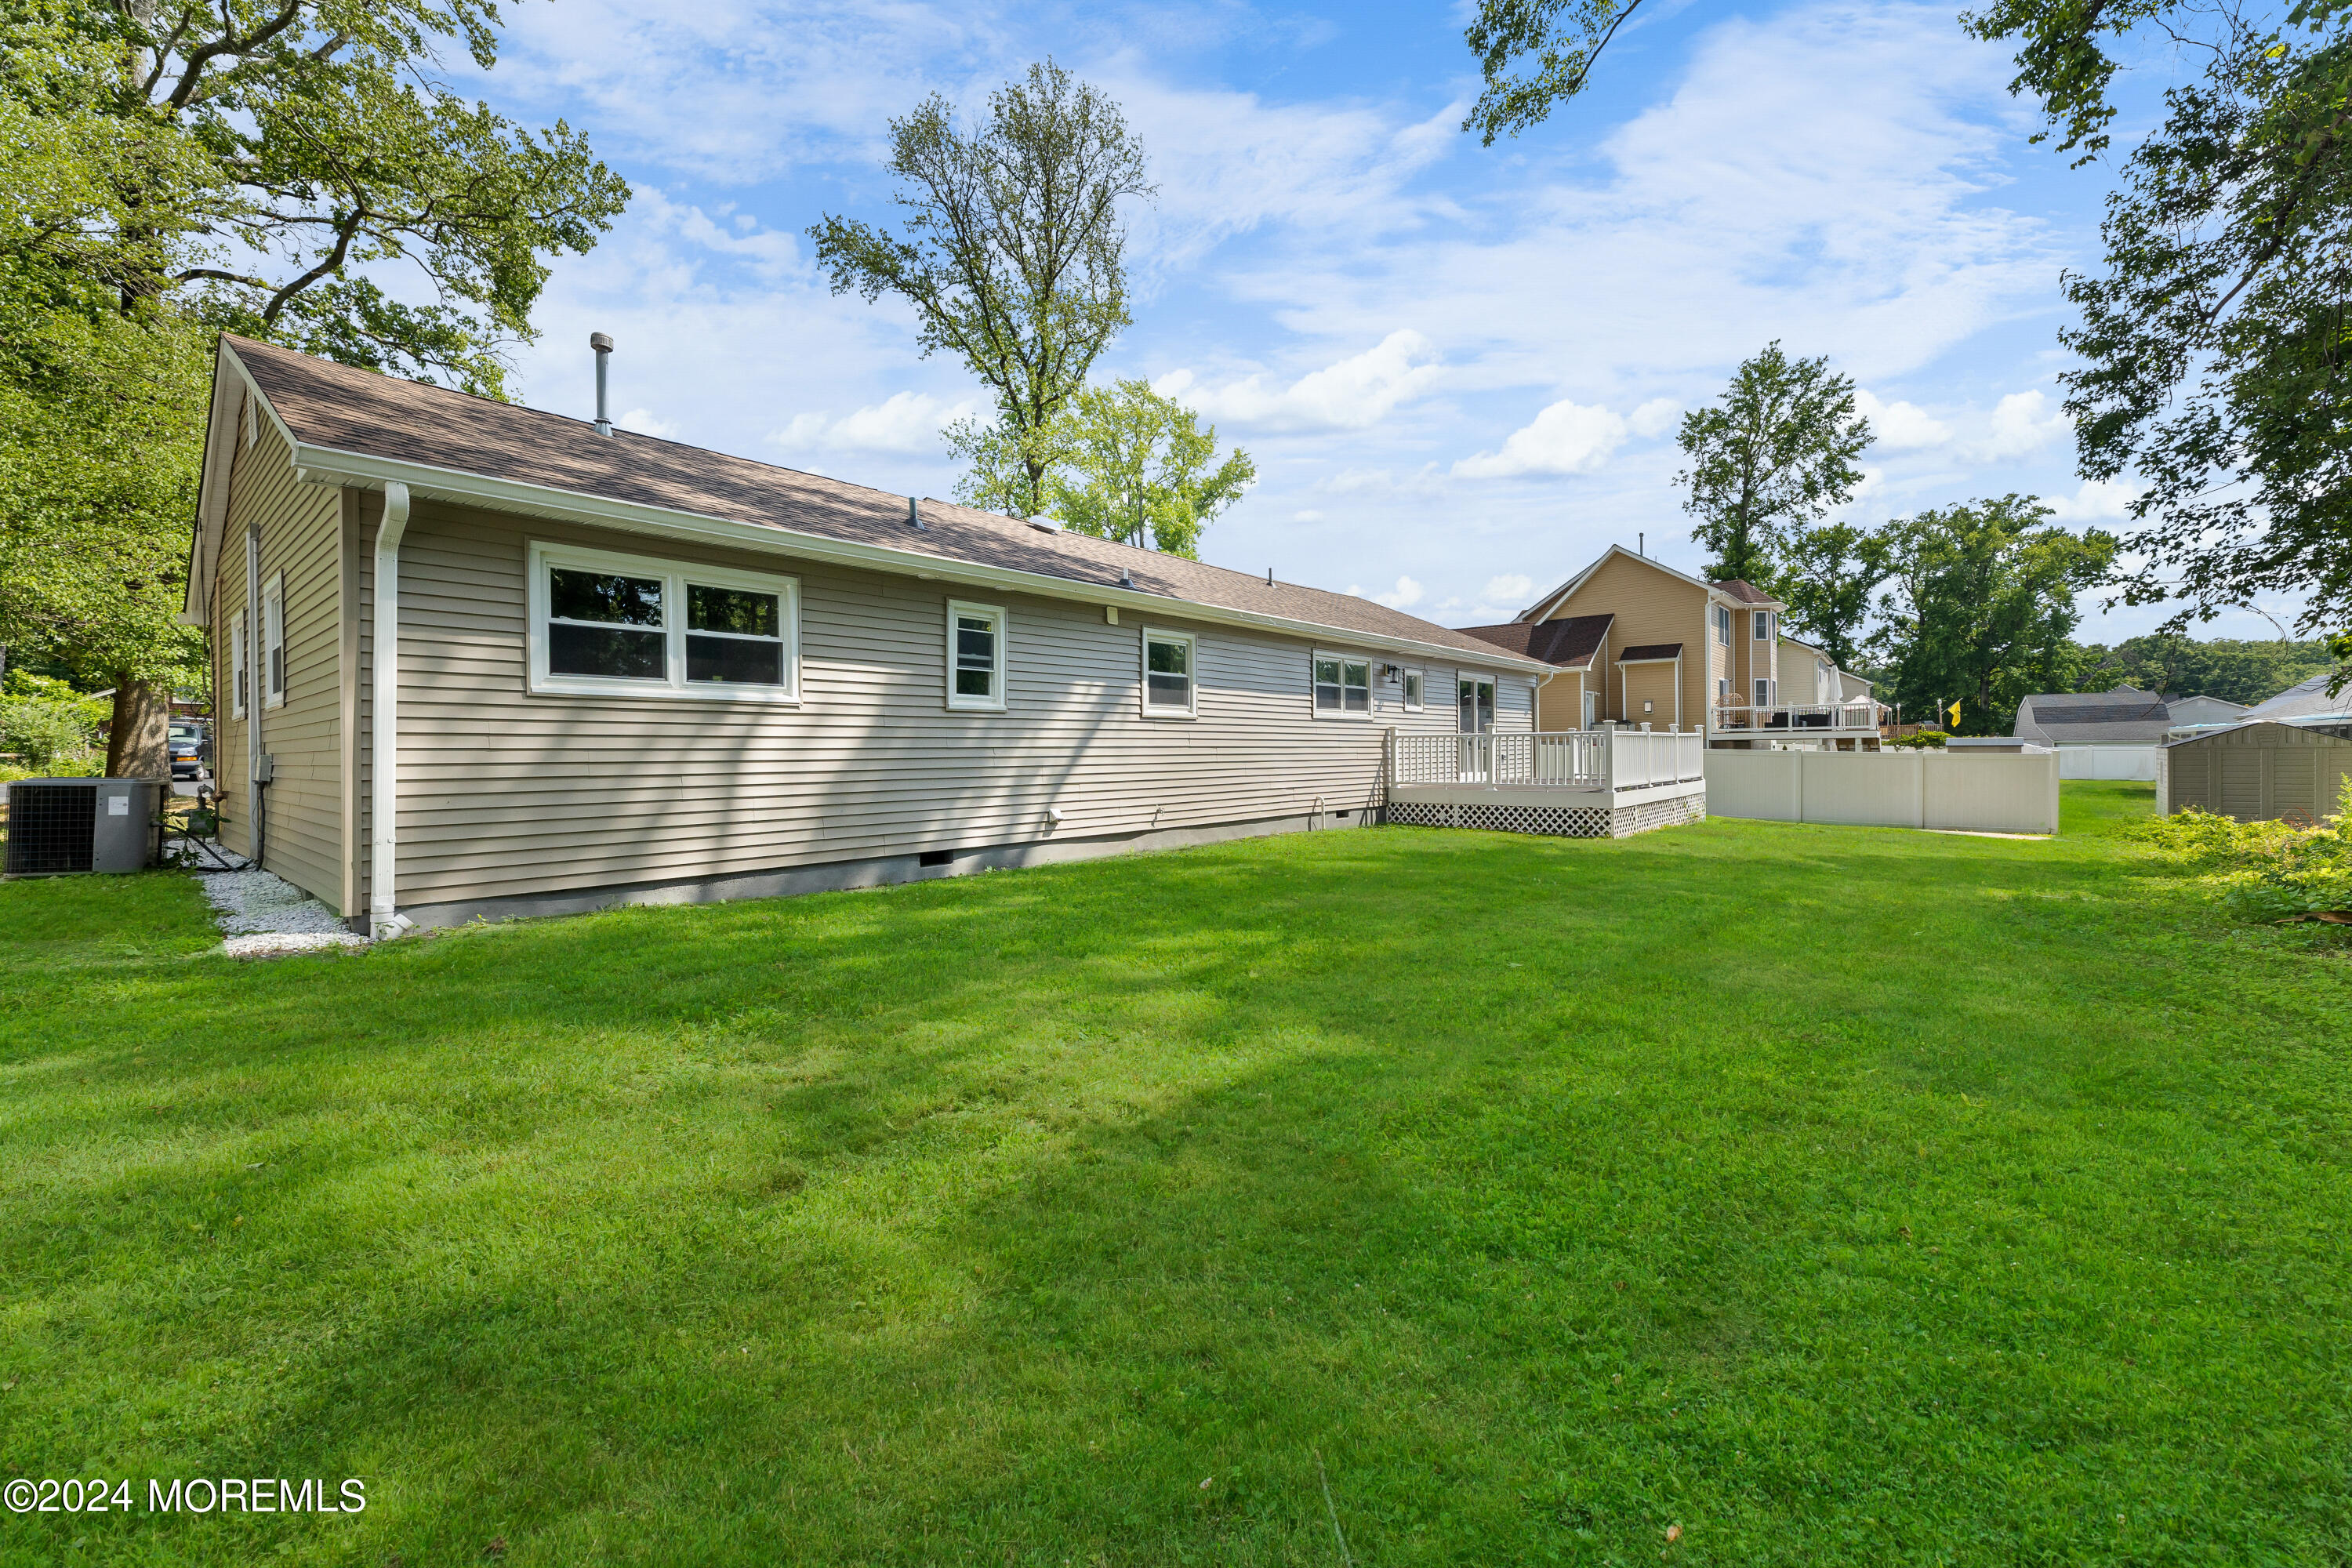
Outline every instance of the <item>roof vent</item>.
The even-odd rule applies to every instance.
[[[909,496],[908,500],[908,523],[913,529],[919,531],[927,531],[927,525],[920,520],[916,498]]]
[[[1119,582],[1121,588],[1133,589],[1135,584],[1129,569],[1123,566]]]
[[[595,358],[596,415],[594,426],[598,434],[608,437],[614,434],[614,428],[608,416],[607,386],[608,383],[608,361],[614,347],[614,341],[607,333],[593,332],[589,341]]]
[[[1026,520],[1033,528],[1045,531],[1057,533],[1063,531],[1058,521],[1049,516],[1040,514],[1030,517]]]

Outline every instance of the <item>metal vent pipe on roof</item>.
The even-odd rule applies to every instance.
[[[599,331],[592,333],[589,342],[595,357],[596,409],[595,430],[602,436],[610,437],[614,433],[608,414],[608,363],[614,342],[608,334]]]

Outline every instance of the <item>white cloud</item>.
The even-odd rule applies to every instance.
[[[981,405],[976,397],[952,402],[924,394],[899,391],[877,405],[864,406],[837,419],[822,411],[801,414],[767,438],[772,444],[793,450],[814,448],[900,453],[929,453],[938,450],[943,426],[976,413]]]
[[[1445,489],[1433,463],[1420,469],[1401,474],[1385,468],[1348,468],[1322,481],[1318,488],[1336,494],[1371,494],[1404,498],[1425,498],[1441,493]]]
[[[1491,577],[1484,586],[1481,596],[1485,601],[1505,603],[1522,607],[1534,593],[1534,584],[1531,578],[1524,574],[1506,574]]]
[[[615,427],[655,437],[666,439],[675,435],[677,427],[673,421],[660,418],[648,409],[636,408],[619,415],[614,421]]]
[[[1950,438],[1950,428],[1914,404],[1903,401],[1886,403],[1866,389],[1856,390],[1856,406],[1870,424],[1875,446],[1894,452],[1939,447]]]
[[[2130,504],[2140,494],[2143,488],[2122,480],[2085,481],[2072,497],[2046,497],[2055,519],[2065,521],[2094,521],[2126,519]]]
[[[1325,515],[1321,510],[1311,509],[1304,509],[1292,512],[1292,521],[1311,523],[1323,521]]]
[[[1203,384],[1192,370],[1182,368],[1159,378],[1155,390],[1192,406],[1213,420],[1276,431],[1363,429],[1381,421],[1402,403],[1427,390],[1439,375],[1434,345],[1415,330],[1402,329],[1392,331],[1373,347],[1283,385],[1270,383],[1263,372],[1217,386]]]
[[[1371,595],[1374,602],[1399,610],[1408,609],[1421,602],[1424,595],[1423,586],[1411,577],[1400,575],[1393,590]]]
[[[1583,405],[1564,399],[1543,409],[1530,424],[1510,434],[1499,453],[1480,453],[1454,463],[1452,471],[1456,477],[1477,479],[1502,478],[1530,474],[1563,475],[1588,472],[1600,467],[1627,437],[1627,422],[1607,408]]]
[[[2071,429],[2071,421],[2063,412],[2053,409],[2047,396],[2038,389],[2006,395],[1995,405],[1986,436],[1971,447],[1969,455],[1985,462],[2028,457]]]
[[[1627,421],[1633,434],[1644,438],[1654,438],[1677,426],[1683,405],[1674,398],[1657,397],[1644,402],[1634,410]]]

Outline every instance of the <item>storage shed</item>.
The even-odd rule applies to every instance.
[[[2334,811],[2345,779],[2352,774],[2352,725],[2313,728],[2258,720],[2172,742],[2158,750],[2158,810],[2167,816],[2192,806],[2248,822],[2293,816],[2315,820]]]

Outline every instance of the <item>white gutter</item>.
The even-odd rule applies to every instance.
[[[767,524],[755,524],[453,470],[420,463],[297,444],[290,454],[298,482],[373,486],[401,484],[419,494],[500,510],[743,549],[774,552],[845,565],[1151,613],[1214,624],[1264,629],[1350,647],[1395,652],[1536,674],[1550,668],[1539,659],[1364,632],[1357,629],[1202,604],[1198,601],[1040,573],[992,566],[923,552],[858,543]]]
[[[373,571],[373,685],[370,897],[370,934],[378,941],[395,937],[411,923],[395,911],[395,891],[398,718],[398,587],[399,549],[410,515],[410,493],[406,484],[394,480],[383,485],[384,503],[377,536]]]
[[[247,727],[248,844],[252,863],[257,868],[262,862],[264,845],[262,787],[263,693],[266,673],[259,572],[259,522],[249,522],[246,541],[247,596],[245,608],[247,671],[244,696]]]

